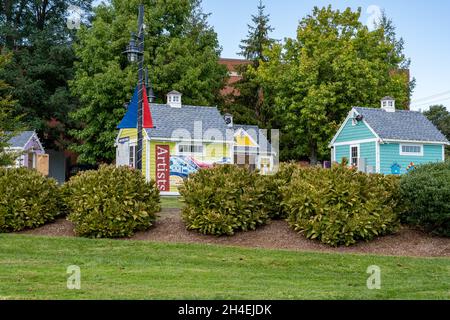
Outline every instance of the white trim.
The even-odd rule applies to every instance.
[[[332,162],[336,162],[336,146],[331,147],[333,148],[332,158]]]
[[[185,139],[171,138],[167,138],[153,137],[151,138],[155,141],[168,142],[193,142],[212,143],[234,143],[234,141],[228,140],[230,141],[222,140],[216,140],[196,139]]]
[[[151,145],[150,140],[146,139],[143,140],[146,142],[146,181],[149,182],[150,182],[151,179],[150,174],[150,162],[151,164],[150,157],[150,153]]]
[[[446,162],[445,161],[445,145],[442,145],[442,161]]]
[[[351,146],[350,144],[349,152],[350,154],[349,159],[349,163],[352,167],[353,164],[352,159],[353,158],[352,155],[352,148],[355,148],[356,146],[358,154],[357,155],[357,166],[359,170],[360,149],[360,145],[358,144],[352,144]]]
[[[176,149],[176,155],[181,156],[201,156],[202,158],[206,157],[206,146],[203,144],[198,144],[192,143],[194,144],[189,144],[185,142],[178,142],[175,147]],[[180,152],[179,149],[180,145],[185,145],[185,146],[189,145],[196,146],[201,146],[202,150],[202,152],[201,153],[197,153],[193,152],[194,153],[188,152]]]
[[[377,142],[380,140],[376,138],[373,138],[371,139],[353,140],[351,141],[336,143],[333,144],[332,147],[341,146],[345,146],[355,144],[360,144],[373,142]]]
[[[381,173],[381,164],[380,147],[380,143],[378,140],[376,143],[376,160],[375,158],[376,166],[376,173]]]
[[[415,144],[421,144],[425,145],[432,144],[446,145],[450,145],[450,143],[435,141],[429,141],[411,140],[392,139],[385,139],[384,142],[389,143],[396,143]]]
[[[359,115],[355,108],[352,108],[345,120],[341,125],[339,129],[333,138],[329,145],[330,149],[332,145],[335,145],[335,142],[337,138],[345,127],[345,126],[350,119],[354,117],[355,113],[357,115]],[[363,118],[363,122],[366,126],[371,132],[375,137],[375,139],[377,139],[381,140],[381,138],[379,136]]]
[[[424,155],[424,146],[421,144],[399,144],[399,154],[402,156],[418,156],[423,157]],[[414,147],[420,147],[421,152],[403,152],[403,147],[409,147],[407,146]]]

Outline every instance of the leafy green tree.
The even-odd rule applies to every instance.
[[[447,138],[450,142],[450,112],[442,105],[434,105],[429,108],[430,109],[423,114],[443,133]],[[446,156],[450,158],[450,147],[447,145],[446,152]]]
[[[71,44],[74,36],[74,30],[68,29],[66,20],[69,13],[69,6],[75,5],[89,13],[92,0],[4,0],[0,6],[0,46],[4,51],[13,52],[11,63],[1,71],[0,76],[13,86],[12,97],[17,100],[13,113],[17,115],[23,114],[23,121],[31,128],[37,131],[46,148],[64,148],[68,143],[67,129],[74,125],[68,117],[68,112],[77,107],[77,99],[70,95],[67,81],[73,77],[73,63],[75,58]]]
[[[255,75],[255,70],[257,70],[261,61],[266,61],[267,59],[264,53],[265,48],[271,47],[277,40],[270,38],[270,33],[274,30],[270,24],[270,16],[265,13],[265,7],[262,0],[260,0],[257,15],[252,15],[252,24],[248,24],[248,34],[246,38],[241,41],[240,48],[242,52],[238,53],[251,62],[251,64],[244,64],[238,67],[238,72],[242,75],[242,79],[233,86],[241,93],[237,96],[228,97],[228,101],[224,111],[229,112],[233,115],[236,123],[254,124],[258,124],[266,127],[270,126],[270,120],[272,116],[270,111],[271,103],[270,96],[266,95],[261,84]]]
[[[21,128],[19,117],[12,114],[13,108],[16,104],[11,95],[12,87],[3,80],[0,79],[0,166],[12,165],[18,154],[10,151],[6,152],[5,149],[9,147],[9,140],[19,132]],[[1,71],[10,59],[10,55],[0,54],[0,69]]]
[[[349,8],[343,11],[334,10],[330,6],[322,8],[314,8],[312,14],[302,19],[299,25],[296,39],[289,38],[282,44],[275,44],[266,52],[268,59],[262,62],[256,73],[263,86],[270,88],[275,100],[274,104],[276,117],[273,122],[282,130],[281,159],[302,159],[307,157],[313,164],[322,159],[329,159],[328,145],[339,126],[345,118],[352,106],[367,106],[378,107],[380,99],[387,95],[394,96],[399,105],[406,105],[410,94],[407,77],[402,73],[391,72],[399,69],[406,59],[395,50],[395,45],[386,37],[384,28],[377,28],[371,31],[359,21],[361,13],[359,8],[355,13]]]
[[[112,0],[110,4],[103,4],[95,9],[91,28],[82,27],[77,34],[78,39],[75,48],[77,58],[75,78],[71,83],[72,93],[80,99],[81,107],[72,113],[72,119],[84,125],[71,133],[81,142],[71,147],[80,154],[79,161],[89,163],[112,161],[115,157],[114,146],[114,139],[117,133],[116,128],[125,111],[123,105],[130,99],[137,81],[137,67],[127,63],[126,58],[122,53],[129,42],[131,32],[137,29],[137,8],[140,1]],[[156,95],[156,102],[164,102],[166,93],[174,89],[183,93],[183,104],[212,105],[220,103],[220,90],[224,86],[227,75],[225,67],[218,64],[220,49],[216,34],[207,22],[207,15],[201,12],[199,0],[148,0],[143,2],[145,6],[145,62],[149,69],[149,77]]]

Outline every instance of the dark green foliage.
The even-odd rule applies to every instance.
[[[149,79],[153,86],[157,103],[165,103],[167,93],[172,90],[177,90],[183,93],[183,103],[204,106],[218,105],[221,99],[220,92],[224,85],[227,75],[226,68],[218,63],[220,51],[217,35],[207,21],[207,14],[202,13],[199,0],[188,0],[142,1],[132,0],[128,1],[112,0],[95,7],[92,25],[88,28],[83,26],[77,33],[77,41],[74,46],[76,58],[74,80],[70,83],[71,93],[80,99],[81,107],[71,112],[71,119],[84,125],[69,132],[81,143],[74,143],[70,148],[79,154],[79,163],[111,162],[115,156],[114,141],[117,125],[125,113],[124,105],[131,97],[137,82],[137,66],[128,62],[123,52],[130,40],[130,32],[137,30],[137,5],[141,3],[145,5],[145,45],[144,62],[149,71]]]
[[[259,182],[259,174],[233,165],[224,165],[202,170],[189,177],[180,190],[185,205],[182,211],[182,217],[188,229],[198,231],[204,234],[221,235],[232,235],[237,231],[243,231],[254,230],[259,225],[265,224],[269,218],[264,202],[264,185]]]
[[[29,228],[34,228],[54,220],[59,213],[59,209],[61,205],[61,197],[59,188],[55,180],[47,178],[36,171],[23,168],[0,168],[0,232],[18,231]]]
[[[283,195],[281,189],[285,186],[290,183],[292,175],[298,166],[294,163],[281,163],[279,168],[277,172],[273,175],[261,176],[259,177],[262,189],[264,190],[264,207],[268,214],[269,218],[274,219],[283,219],[287,218],[288,214],[282,200],[283,200]]]
[[[73,65],[75,58],[71,44],[75,30],[68,29],[66,20],[70,13],[70,6],[76,6],[85,12],[87,18],[90,9],[92,0],[5,0],[0,6],[0,48],[4,51],[12,53],[11,63],[7,67],[0,71],[0,77],[14,88],[11,93],[13,99],[18,101],[14,106],[13,115],[23,115],[23,121],[28,127],[37,131],[43,143],[45,148],[63,148],[68,142],[69,138],[66,130],[76,125],[68,117],[69,112],[77,107],[78,100],[69,93],[68,82],[73,76]]]
[[[405,221],[413,225],[422,227],[426,230],[435,234],[450,237],[450,161],[443,163],[435,163],[418,166],[417,168],[406,175],[402,176],[400,186],[401,197],[405,203],[406,211],[403,217]]]
[[[131,236],[136,231],[148,229],[156,218],[155,213],[160,212],[160,203],[159,192],[154,182],[147,183],[140,172],[126,167],[103,166],[97,171],[85,171],[73,177],[64,187],[64,197],[69,213],[68,219],[75,223],[75,231],[79,236],[98,238],[114,238]]]
[[[303,234],[310,239],[315,239],[332,246],[344,245],[348,246],[354,244],[359,240],[370,240],[377,236],[387,234],[395,231],[399,224],[398,220],[399,202],[398,188],[399,178],[380,175],[369,175],[341,166],[335,166],[331,169],[311,168],[300,168],[295,170],[289,185],[283,188],[284,204],[289,213],[288,222],[295,230]]]

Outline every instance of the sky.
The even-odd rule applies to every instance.
[[[349,7],[355,9],[362,7],[362,22],[371,26],[374,18],[383,8],[393,21],[397,29],[397,35],[405,40],[405,55],[411,59],[411,77],[416,78],[416,87],[413,94],[411,106],[413,110],[426,110],[430,105],[443,104],[450,111],[450,1],[446,0],[368,0],[340,0],[336,1],[306,0],[263,0],[266,7],[266,13],[270,14],[271,24],[275,29],[270,37],[281,40],[287,37],[295,37],[297,27],[300,20],[311,12],[314,6],[322,7],[332,4],[333,8],[342,9]],[[222,57],[231,58],[243,58],[238,55],[240,42],[247,34],[247,25],[251,20],[251,15],[256,13],[259,0],[203,0],[202,6],[205,13],[210,13],[209,22],[217,33],[222,50]]]

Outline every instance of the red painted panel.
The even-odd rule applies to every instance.
[[[155,175],[156,179],[156,183],[159,190],[163,192],[170,192],[170,146],[166,145],[156,145],[155,149],[156,165],[156,169],[155,167],[156,173]]]

